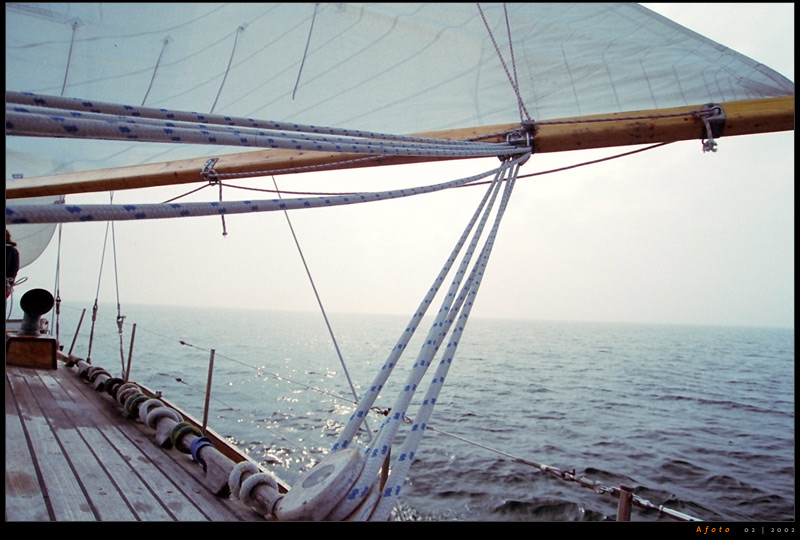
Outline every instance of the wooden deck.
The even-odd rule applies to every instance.
[[[262,517],[236,499],[223,499],[212,494],[202,483],[202,468],[187,455],[174,450],[164,450],[153,441],[153,430],[138,421],[125,418],[119,405],[105,392],[98,392],[78,377],[74,370],[59,362],[57,369],[36,369],[6,366],[5,404],[6,412],[6,521],[264,521]]]

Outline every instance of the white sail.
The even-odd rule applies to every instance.
[[[38,259],[51,243],[56,226],[53,222],[44,224],[33,224],[17,225],[7,224],[6,227],[16,245],[20,258],[19,263],[21,269],[26,267]],[[31,167],[37,165],[41,167],[38,174],[44,174],[54,168],[51,161],[42,156],[34,156],[27,152],[20,152],[7,149],[6,154],[6,164],[7,170],[14,170],[27,167],[29,171],[36,172]],[[64,196],[57,195],[53,196],[15,199],[14,204],[33,205],[45,205],[63,203]]]
[[[24,268],[38,259],[49,245],[55,232],[56,224],[51,223],[49,224],[7,225],[6,227],[16,245],[20,258],[20,269]],[[26,199],[25,201],[31,204],[46,204],[53,202],[53,198],[41,197],[43,198]]]
[[[503,126],[503,135],[521,125],[547,125],[550,120],[619,115],[639,111],[777,99],[793,101],[794,83],[777,72],[643,8],[632,4],[6,4],[7,153],[27,157],[18,164],[7,160],[7,185],[41,175],[118,168],[127,171],[141,164],[240,153],[251,141],[217,146],[109,139],[108,131],[93,133],[66,122],[67,132],[14,125],[27,106],[11,92],[29,92],[35,105],[51,105],[54,96],[77,99],[88,113],[100,103],[128,105],[137,117],[144,108],[280,122],[400,135]],[[504,271],[486,285],[499,294],[500,315],[509,316],[511,303],[544,304],[540,284],[565,283],[575,291],[573,312],[590,313],[607,299],[589,305],[588,282],[595,278],[618,284],[624,279],[605,270],[612,244],[620,243],[617,257],[634,281],[607,295],[631,312],[629,305],[641,300],[649,311],[660,278],[670,304],[676,298],[700,298],[687,284],[714,282],[697,277],[706,267],[709,240],[696,253],[679,242],[723,227],[709,219],[693,230],[680,217],[711,214],[723,189],[705,197],[714,204],[690,209],[666,196],[689,190],[678,166],[668,179],[647,180],[668,187],[642,203],[604,205],[599,192],[608,187],[632,191],[632,185],[604,185],[564,204],[560,193],[537,193],[535,204],[523,197],[509,226],[518,235],[498,249]],[[139,253],[126,252],[127,262],[138,267],[136,300],[166,300],[153,291],[166,287],[184,292],[192,302],[204,302],[215,294],[234,301],[235,292],[262,307],[285,293],[292,310],[303,307],[289,258],[264,220],[223,246],[189,240],[203,228],[204,241],[219,234],[204,221],[191,234],[182,223],[164,228],[141,223],[123,230]],[[342,217],[317,222],[312,247],[330,256],[336,305],[351,310],[357,297],[384,304],[391,294],[402,298],[403,307],[420,286],[387,287],[385,283],[430,270],[420,264],[428,247],[440,254],[432,236],[449,237],[465,206],[460,201],[408,212],[391,221],[388,204],[367,219],[362,214],[342,228]],[[273,209],[322,207],[336,197],[353,202],[348,195],[326,193],[314,201],[272,199]],[[357,253],[386,246],[406,250],[410,263]],[[491,246],[517,177],[508,179],[487,246]],[[624,237],[625,227],[598,227],[623,214],[634,216],[637,235]],[[569,213],[579,233],[558,238],[557,218]],[[85,207],[77,204],[69,209],[76,221],[113,221],[102,214],[80,214]],[[746,192],[747,204],[726,203],[737,226],[754,197]],[[708,136],[701,120],[681,110],[679,123],[689,119],[698,139]],[[744,249],[729,227],[721,235],[739,256]],[[545,267],[562,260],[569,271],[548,277]],[[140,213],[143,208],[126,200],[113,209]],[[672,213],[655,234],[645,234],[645,227]],[[371,487],[376,471],[371,471],[358,485],[363,494]],[[394,239],[357,243],[379,230]],[[84,231],[99,229],[84,222],[78,245],[91,245]],[[659,250],[667,252],[668,264],[648,263]],[[349,501],[326,515],[346,515],[353,510]],[[154,206],[182,215],[183,207],[159,203]],[[286,148],[267,145],[259,160]],[[89,260],[82,258],[80,276],[85,287]],[[363,262],[360,272],[344,270],[344,263]],[[72,116],[62,109],[50,119],[58,123]],[[758,279],[739,279],[736,289],[751,287]],[[395,497],[407,471],[398,467],[396,483]],[[576,245],[581,258],[569,259],[567,245]],[[426,184],[425,188],[462,185],[463,179],[449,183]],[[397,459],[416,453],[417,438]],[[543,261],[529,258],[528,251],[550,254]],[[703,309],[724,311],[712,301],[702,301]],[[406,413],[402,407],[391,407],[398,423]],[[640,163],[638,180],[654,168]],[[771,193],[764,197],[786,204],[786,197]],[[776,130],[793,129],[790,115]],[[631,124],[633,142],[643,127]],[[386,431],[379,441],[394,439],[394,432]],[[6,222],[18,207],[8,205]],[[771,209],[761,216],[783,218]],[[531,302],[528,290],[541,294]],[[543,225],[541,237],[530,232]],[[660,277],[678,268],[683,273]],[[354,286],[344,283],[358,274]],[[664,241],[678,238],[675,248]],[[204,285],[189,284],[200,276]],[[427,357],[418,366],[433,365]],[[370,385],[371,394],[384,386]],[[678,261],[689,259],[685,270]]]
[[[768,68],[635,4],[490,3],[484,4],[351,4],[65,3],[6,4],[6,90],[123,104],[401,134],[558,118],[793,95],[794,83]],[[196,148],[189,145],[139,144],[115,141],[35,140],[23,137],[7,137],[10,150],[33,148],[56,163],[50,173],[123,166],[238,151],[242,148]],[[7,181],[30,171],[6,170]]]

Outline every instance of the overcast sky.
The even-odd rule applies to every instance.
[[[717,153],[702,153],[700,141],[685,142],[588,167],[518,181],[473,313],[477,316],[531,319],[794,327],[794,133],[722,138]],[[116,303],[116,274],[121,303],[241,307],[314,311],[318,307],[283,213],[226,217],[227,237],[223,237],[220,218],[198,218],[115,224],[116,268],[109,239],[99,301]],[[292,223],[327,312],[392,313],[410,315],[423,297],[483,193],[483,188],[473,187],[402,200],[290,213]],[[677,22],[761,62],[794,80],[794,4],[753,4],[645,4]],[[354,191],[405,185],[423,185],[468,176],[496,165],[496,160],[478,160],[458,164],[418,165],[375,170],[277,177],[280,188],[301,191]],[[64,300],[82,300],[89,306],[96,296],[106,224],[66,224],[62,236],[61,295]],[[523,167],[523,175],[622,153],[629,148],[535,156]],[[19,273],[29,279],[16,290],[16,300],[30,287],[52,288],[56,263],[55,240],[43,257]],[[186,186],[157,189],[146,195],[139,191],[116,192],[114,203],[163,201],[189,190]],[[230,200],[254,198],[252,192],[226,189],[224,196]],[[108,194],[82,195],[72,201],[108,203]],[[213,200],[219,193],[207,191],[184,200]]]

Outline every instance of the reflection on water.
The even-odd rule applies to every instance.
[[[616,499],[552,477],[483,447],[447,435],[453,434],[517,457],[579,473],[608,486],[630,485],[646,500],[708,520],[792,520],[794,516],[794,330],[475,320],[470,321],[430,424],[400,497],[405,518],[516,521],[607,520],[616,515]],[[289,483],[330,449],[353,408],[354,398],[321,316],[314,314],[194,310],[131,306],[126,320],[137,325],[131,377],[174,401],[195,417],[201,418],[210,349],[215,349],[211,426]],[[359,394],[369,385],[407,323],[403,317],[330,315],[349,374]],[[119,338],[113,316],[111,322],[97,326],[92,356],[95,364],[114,369],[120,365]],[[383,411],[390,408],[420,345],[421,336],[412,343],[375,407]],[[75,328],[80,311],[64,308],[61,328]],[[654,513],[634,513],[633,520],[664,520]],[[81,337],[74,353],[85,354],[87,338]],[[379,427],[381,415],[370,417],[370,428]],[[417,394],[424,395],[427,379]]]

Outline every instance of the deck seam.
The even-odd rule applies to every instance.
[[[113,398],[94,388],[73,369],[59,362],[57,371],[6,366],[6,410],[9,422],[16,423],[13,436],[20,454],[6,460],[8,465],[13,458],[18,462],[19,482],[16,493],[7,492],[7,519],[26,521],[91,519],[95,520],[138,521],[166,520],[187,521],[263,521],[263,517],[237,500],[217,497],[207,489],[201,468],[184,454],[160,448],[153,438],[152,430],[135,419],[128,418]],[[21,513],[9,515],[9,500],[16,504]],[[26,472],[28,459],[33,462],[33,471]],[[54,505],[54,496],[60,496],[58,509]],[[66,488],[64,495],[53,492],[62,487]],[[43,459],[51,470],[42,469]],[[7,438],[13,435],[7,428]],[[47,510],[41,507],[43,499]]]
[[[214,521],[222,519],[253,520],[259,521],[264,520],[249,508],[240,508],[236,505],[238,501],[224,500],[210,493],[199,475],[199,467],[193,462],[188,462],[186,455],[160,448],[152,438],[153,434],[135,419],[128,419],[121,416],[122,412],[117,403],[109,396],[96,395],[101,393],[90,388],[87,383],[71,372],[64,380],[86,399],[104,401],[97,404],[97,411],[115,423],[114,435],[122,437],[148,459],[148,464],[153,467],[207,520]],[[184,483],[173,481],[173,475],[180,475],[185,479]],[[110,440],[115,447],[119,445]]]
[[[12,398],[13,402],[11,403],[17,416],[19,428],[21,429],[25,439],[25,443],[31,458],[31,462],[35,473],[39,489],[39,493],[41,496],[45,505],[49,519],[54,521],[55,515],[43,477],[41,469],[39,466],[36,452],[29,432],[23,417],[16,395],[14,388],[10,381],[8,372],[6,372],[6,390]],[[7,431],[9,426],[6,426]],[[6,513],[6,520],[8,518]]]

